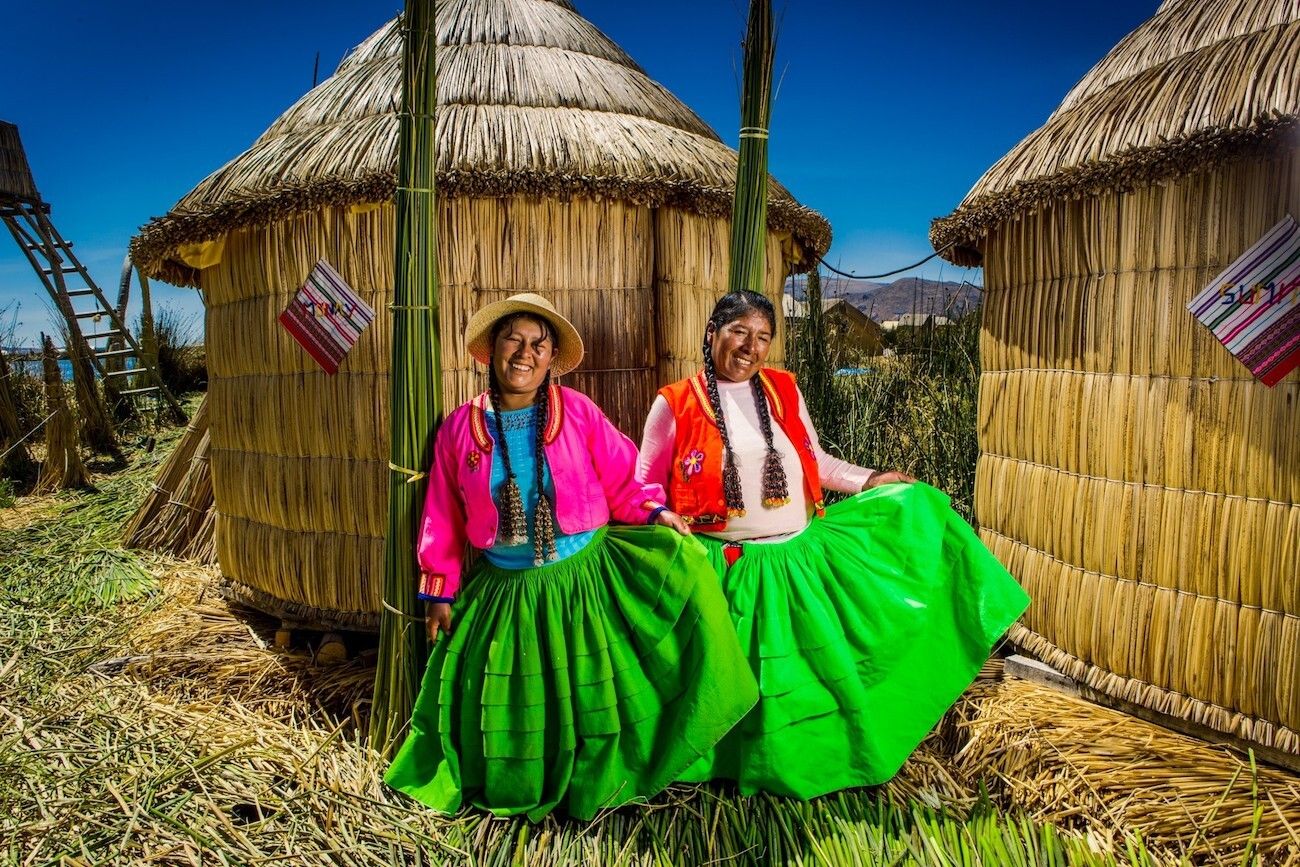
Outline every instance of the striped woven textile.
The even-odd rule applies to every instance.
[[[1300,224],[1288,215],[1229,266],[1188,304],[1189,311],[1215,334],[1216,338],[1264,384],[1271,388],[1300,363]]]
[[[374,310],[361,299],[323,258],[314,267],[288,307],[280,314],[279,321],[328,374],[335,374],[346,355],[375,316]]]

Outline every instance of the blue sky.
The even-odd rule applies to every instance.
[[[988,166],[1044,121],[1070,87],[1116,42],[1155,11],[1158,0],[1098,0],[1087,7],[1026,0],[881,4],[838,0],[776,0],[780,24],[777,70],[781,82],[773,114],[770,169],[800,201],[829,217],[836,235],[828,261],[850,271],[876,273],[916,261],[931,252],[927,238],[929,219],[949,212]],[[114,3],[55,0],[6,6],[8,84],[0,91],[0,118],[18,124],[39,187],[57,224],[102,286],[114,293],[127,244],[140,225],[171,207],[204,176],[246,148],[281,112],[310,88],[317,51],[323,80],[345,53],[399,11],[401,3],[280,0],[199,5],[124,0]],[[577,8],[734,145],[736,141],[739,49],[746,6],[741,0],[577,0]],[[0,307],[17,314],[19,340],[28,343],[52,322],[43,291],[7,232],[0,235]],[[194,292],[155,284],[157,302],[197,316],[202,309]],[[915,273],[934,278],[981,279],[935,261]]]

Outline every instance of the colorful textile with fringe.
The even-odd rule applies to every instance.
[[[318,262],[279,319],[281,324],[328,374],[336,374],[344,358],[374,318],[374,310],[352,290],[323,258]]]
[[[1188,309],[1213,332],[1216,338],[1264,384],[1271,387],[1300,364],[1300,225],[1289,214],[1220,274],[1188,304]]]

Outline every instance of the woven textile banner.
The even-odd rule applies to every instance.
[[[328,374],[336,374],[343,359],[375,316],[374,310],[361,299],[323,258],[314,267],[288,307],[280,314],[279,321]]]
[[[1300,363],[1300,224],[1288,215],[1227,268],[1188,304],[1189,311],[1215,334],[1216,338],[1264,384],[1272,387]]]

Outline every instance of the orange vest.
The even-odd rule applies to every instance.
[[[664,397],[673,413],[676,425],[674,452],[666,490],[670,507],[697,530],[724,530],[729,517],[738,516],[727,511],[722,478],[725,451],[708,396],[704,373],[700,373],[663,388],[658,393]],[[799,415],[799,393],[794,376],[786,371],[764,368],[757,374],[768,402],[771,417],[791,441],[799,455],[805,492],[819,517],[825,513],[817,462],[808,433]]]

